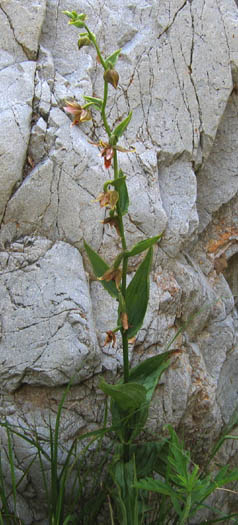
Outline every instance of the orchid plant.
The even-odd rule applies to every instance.
[[[113,430],[116,434],[117,448],[109,470],[114,482],[115,491],[111,494],[117,506],[120,525],[138,525],[144,521],[141,512],[141,500],[138,495],[140,489],[161,493],[161,515],[165,512],[159,523],[167,523],[167,510],[173,507],[176,514],[180,516],[180,523],[186,523],[190,512],[194,507],[195,511],[199,508],[198,498],[203,501],[215,488],[205,477],[203,493],[201,489],[201,479],[198,466],[190,475],[190,461],[172,428],[170,428],[170,441],[162,437],[159,441],[139,444],[136,440],[146,424],[149,406],[156,386],[162,373],[168,368],[171,356],[181,350],[168,350],[184,326],[179,330],[163,353],[147,359],[135,367],[130,367],[128,351],[128,344],[136,335],[142,326],[148,304],[150,276],[154,246],[160,241],[162,233],[143,240],[128,248],[123,219],[128,212],[129,200],[127,185],[127,178],[118,164],[117,152],[135,153],[134,147],[126,149],[118,144],[131,121],[132,111],[114,127],[109,121],[107,115],[108,91],[111,85],[115,91],[119,84],[119,74],[115,68],[122,49],[115,50],[108,58],[103,58],[95,35],[88,27],[85,14],[74,11],[63,11],[69,19],[69,24],[84,31],[79,35],[78,47],[91,46],[95,48],[97,62],[101,64],[103,71],[104,89],[102,98],[85,95],[83,106],[76,101],[66,101],[65,111],[73,116],[73,125],[78,125],[92,119],[94,111],[98,111],[101,115],[106,137],[93,144],[99,148],[106,170],[110,175],[104,184],[101,192],[94,202],[106,209],[106,216],[103,222],[114,228],[120,240],[121,249],[111,266],[85,242],[85,249],[95,275],[105,289],[118,302],[118,316],[115,328],[107,330],[105,344],[115,345],[117,331],[121,334],[123,357],[123,378],[116,384],[108,384],[102,377],[98,386],[111,400],[110,404],[112,424],[110,428],[104,428],[103,433]],[[147,252],[129,283],[127,283],[129,258]],[[163,482],[143,479],[154,472],[165,478]],[[171,465],[178,470],[178,478],[174,477]],[[192,490],[196,496],[193,500]],[[175,486],[174,493],[171,487]]]
[[[149,299],[149,281],[154,245],[161,239],[161,234],[141,241],[131,247],[127,246],[126,234],[123,221],[128,211],[129,199],[125,175],[118,165],[117,152],[135,153],[134,148],[125,149],[118,144],[131,120],[132,112],[116,126],[109,123],[107,113],[108,90],[111,86],[116,90],[119,84],[119,75],[115,68],[121,49],[117,50],[108,57],[103,59],[96,37],[86,25],[86,15],[75,11],[65,11],[71,25],[83,29],[78,42],[79,49],[90,45],[95,48],[98,60],[103,68],[104,90],[102,99],[86,95],[83,106],[76,101],[66,101],[65,110],[74,117],[71,125],[79,125],[92,119],[93,111],[100,111],[105,131],[105,136],[94,145],[100,149],[106,172],[114,171],[106,181],[95,202],[106,210],[107,215],[103,222],[114,228],[120,240],[121,248],[113,263],[109,265],[85,242],[85,250],[90,261],[95,275],[107,291],[118,303],[118,316],[115,328],[107,331],[105,343],[115,345],[117,332],[121,333],[123,357],[123,377],[117,384],[111,385],[100,379],[99,387],[111,400],[111,424],[107,427],[107,408],[105,414],[103,428],[75,436],[67,451],[60,443],[60,422],[65,399],[74,379],[70,381],[59,403],[54,429],[49,420],[49,438],[34,430],[32,438],[32,429],[14,425],[0,419],[0,428],[6,431],[6,450],[2,457],[11,477],[5,475],[0,449],[0,524],[25,523],[19,516],[19,510],[23,508],[25,520],[25,506],[22,506],[22,487],[20,491],[21,497],[18,505],[18,486],[26,481],[36,459],[40,468],[48,508],[49,525],[86,524],[105,523],[104,516],[101,512],[102,505],[108,502],[110,525],[171,525],[192,523],[197,512],[208,508],[207,498],[219,488],[238,481],[238,469],[231,470],[228,465],[219,467],[213,475],[209,470],[215,456],[226,439],[238,439],[230,433],[238,425],[238,414],[236,409],[223,434],[208,457],[206,467],[202,470],[194,464],[190,455],[171,426],[167,425],[167,437],[159,437],[154,441],[143,442],[137,438],[147,422],[150,401],[161,374],[168,368],[171,356],[181,350],[168,350],[184,327],[180,328],[163,353],[145,360],[135,367],[129,366],[128,343],[138,332],[142,326]],[[15,448],[14,437],[21,438],[31,449],[33,458],[20,479],[15,467]],[[225,514],[213,506],[211,510],[215,515],[214,519],[202,521],[199,514],[199,523],[237,523],[237,513]],[[129,283],[127,283],[129,258],[147,252]],[[102,460],[102,439],[106,434],[115,436]],[[94,451],[100,455],[100,463],[92,461],[93,442],[98,443]],[[89,470],[81,457],[90,452]],[[90,475],[91,497],[86,496],[88,474]],[[78,444],[84,442],[85,446],[78,451]],[[72,497],[68,506],[70,492]]]
[[[68,24],[84,30],[79,36],[78,45],[79,49],[86,45],[91,45],[96,49],[97,60],[103,68],[104,88],[103,98],[84,96],[86,104],[82,105],[75,101],[66,101],[65,111],[70,113],[74,116],[73,125],[80,124],[91,119],[93,110],[100,112],[107,137],[94,144],[100,149],[106,171],[113,170],[113,176],[104,182],[102,191],[94,201],[106,209],[107,215],[103,222],[114,228],[121,241],[121,250],[110,267],[85,241],[84,246],[96,277],[107,291],[118,302],[118,319],[117,326],[112,330],[107,331],[105,344],[111,343],[115,345],[116,333],[121,332],[123,355],[123,381],[116,385],[109,385],[102,379],[99,386],[112,400],[111,406],[113,422],[116,424],[118,436],[124,447],[125,457],[129,460],[129,445],[143,427],[147,418],[148,404],[161,373],[168,365],[168,352],[148,359],[135,368],[130,369],[128,354],[128,342],[135,337],[142,325],[149,300],[149,276],[152,262],[153,246],[159,242],[162,234],[141,241],[128,249],[123,220],[128,211],[129,199],[126,181],[126,176],[118,164],[117,152],[135,153],[134,147],[127,149],[117,144],[125,132],[132,118],[132,112],[114,128],[109,123],[106,110],[107,106],[109,85],[116,90],[119,83],[119,75],[116,69],[116,64],[122,49],[115,50],[108,58],[103,58],[95,34],[91,31],[86,23],[86,15],[82,13],[64,11],[70,20]],[[147,252],[128,286],[127,282],[128,259],[142,253]]]

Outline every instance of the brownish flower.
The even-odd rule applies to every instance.
[[[112,209],[116,209],[115,208],[119,198],[119,195],[117,191],[115,190],[109,190],[107,191],[99,194],[97,198],[96,198],[94,202],[98,202],[100,203],[100,207],[108,207]]]
[[[104,280],[107,282],[114,280],[117,288],[118,290],[121,280],[122,276],[122,272],[118,267],[117,269],[113,268],[109,268],[104,274],[104,275],[99,278],[99,280]]]
[[[116,217],[106,217],[102,222],[102,224],[108,224],[110,226],[115,228],[118,235],[121,236],[119,225],[118,218]]]
[[[114,332],[110,330],[106,332],[107,335],[103,346],[105,346],[110,343],[113,342],[112,346],[114,349],[116,342],[116,336]]]
[[[104,159],[104,164],[105,168],[109,168],[111,165],[112,160],[114,155],[114,150],[116,150],[120,152],[124,152],[129,153],[135,152],[135,148],[127,149],[123,148],[119,146],[112,146],[108,143],[106,143],[100,140],[98,143],[95,143],[90,141],[90,143],[100,148],[102,148],[101,155]]]
[[[72,125],[74,125],[79,124],[92,119],[92,117],[91,113],[88,109],[84,109],[81,105],[76,102],[74,102],[66,101],[67,105],[67,106],[64,107],[65,111],[74,115],[74,119]]]
[[[108,169],[111,165],[112,160],[114,155],[114,151],[112,147],[108,145],[105,147],[104,147],[101,153],[101,155],[104,159],[104,167]]]

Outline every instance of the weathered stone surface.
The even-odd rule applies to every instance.
[[[237,158],[238,140],[238,104],[237,95],[234,91],[229,100],[220,125],[214,143],[211,153],[207,161],[201,170],[197,173],[198,191],[198,199],[197,204],[200,217],[199,227],[199,231],[203,230],[211,220],[212,213],[218,210],[222,204],[229,202],[234,195],[236,195],[238,188],[238,162]]]
[[[22,172],[26,154],[30,133],[31,107],[34,91],[34,78],[35,66],[34,62],[25,62],[20,63],[7,67],[0,71],[0,106],[1,118],[0,135],[1,149],[0,153],[1,157],[0,176],[1,185],[0,208],[0,221],[1,221],[8,201],[17,184],[21,182],[22,178]]]
[[[109,0],[93,3],[83,0],[79,10],[87,13],[90,27],[98,35],[102,50],[107,56],[116,48],[122,48],[117,67],[120,77],[118,89],[109,88],[109,101],[114,104],[108,117],[112,126],[132,110],[133,116],[121,146],[136,146],[136,154],[118,153],[120,166],[127,176],[130,199],[129,215],[125,221],[128,246],[164,231],[163,240],[155,250],[149,307],[143,326],[130,350],[131,364],[163,351],[181,326],[188,322],[185,331],[172,345],[179,350],[171,366],[162,377],[154,396],[147,433],[159,432],[164,423],[176,424],[201,461],[224,424],[228,422],[237,403],[236,381],[237,369],[237,309],[238,283],[236,276],[238,245],[238,166],[237,162],[238,108],[237,96],[238,76],[238,9],[235,0],[166,0],[145,2],[141,0]],[[108,174],[97,150],[89,141],[107,140],[98,113],[80,127],[73,126],[63,107],[68,98],[83,103],[83,94],[101,97],[103,88],[101,71],[92,48],[77,49],[78,30],[69,26],[61,10],[77,9],[74,0],[0,0],[0,37],[2,53],[0,59],[0,169],[1,317],[0,364],[1,416],[16,424],[38,426],[46,434],[49,413],[55,412],[64,384],[77,373],[64,416],[62,438],[66,440],[100,424],[103,412],[103,395],[97,390],[98,373],[104,373],[111,382],[122,372],[122,354],[120,336],[115,347],[104,345],[105,331],[114,327],[117,320],[116,305],[93,276],[83,249],[83,238],[110,263],[121,248],[115,230],[101,224],[105,212],[93,201],[101,191]],[[20,503],[25,523],[44,522],[44,508],[38,509],[31,492]],[[16,442],[17,475],[21,475],[26,456],[21,443]],[[141,260],[140,256],[130,261],[130,278]],[[36,467],[31,489],[34,493],[39,482],[39,471]],[[236,453],[228,444],[224,451],[225,462]]]
[[[38,50],[38,43],[45,14],[46,4],[46,0],[31,0],[30,2],[27,0],[1,0],[1,10],[6,15],[8,22],[13,34],[14,41],[19,45],[20,45],[26,56],[31,60],[36,59]]]
[[[1,328],[2,332],[1,345],[1,361],[0,372],[2,389],[12,392],[24,384],[54,386],[64,384],[75,374],[75,381],[78,382],[91,376],[100,370],[100,361],[91,310],[91,301],[89,296],[88,287],[80,255],[75,248],[61,242],[52,245],[51,241],[43,240],[25,239],[25,241],[17,243],[10,247],[8,253],[2,253],[1,262]]]

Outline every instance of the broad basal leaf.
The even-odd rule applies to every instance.
[[[129,328],[127,332],[128,338],[134,337],[142,325],[146,311],[148,303],[149,297],[149,276],[151,265],[153,252],[152,248],[150,248],[145,258],[137,270],[126,291],[126,309],[128,317]]]
[[[116,403],[121,410],[126,413],[133,411],[139,408],[145,402],[146,398],[146,390],[142,385],[134,383],[129,384],[129,383],[113,385],[106,383],[102,378],[98,387],[103,391],[103,392],[111,397]]]
[[[85,249],[92,266],[94,273],[97,278],[101,277],[109,268],[109,265],[90,247],[85,241],[84,243]],[[118,291],[116,287],[115,282],[113,281],[105,282],[107,281],[102,280],[101,283],[111,296],[117,298],[118,296]]]
[[[133,410],[125,411],[119,407],[116,401],[112,400],[111,405],[112,425],[114,430],[122,443],[126,441],[127,442],[132,442],[143,429],[147,420],[148,416],[148,411],[149,405],[147,401],[145,401],[137,408]]]
[[[161,234],[145,240],[141,241],[135,245],[132,249],[127,252],[127,256],[129,257],[134,256],[146,250],[151,247],[161,239],[162,235],[162,232]]]
[[[151,400],[154,390],[163,372],[167,369],[170,364],[169,358],[173,355],[174,351],[169,351],[147,359],[135,367],[130,370],[129,382],[135,382],[143,385],[147,392],[147,397],[146,395],[147,402]]]

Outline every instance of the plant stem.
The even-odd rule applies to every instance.
[[[191,505],[191,493],[189,493],[187,497],[187,498],[183,514],[180,524],[183,525],[185,525],[187,522],[189,516]]]
[[[123,349],[123,365],[124,383],[128,383],[129,379],[129,369],[128,346],[128,339],[127,332],[121,327],[121,332]],[[103,120],[104,126],[109,138],[111,137],[111,130],[109,125],[107,119],[105,111],[107,102],[108,94],[108,83],[104,80],[104,93],[101,114]],[[117,205],[117,212],[119,224],[123,252],[127,251],[127,247],[122,216],[119,203]],[[122,282],[122,287],[121,292],[125,300],[126,292],[126,283],[127,275],[128,259],[125,253],[123,255]],[[102,57],[100,50],[96,41],[96,39],[89,29],[85,23],[85,27],[97,51],[98,56],[103,67],[106,71],[106,64]],[[117,154],[117,152],[114,148],[113,162],[114,172],[114,180],[118,179],[119,177]],[[123,449],[123,453],[124,463],[127,463],[129,461],[130,453],[130,449],[129,444],[124,444]]]
[[[121,331],[123,347],[123,358],[124,376],[124,383],[127,383],[129,379],[129,368],[128,349],[128,340],[127,333],[122,329]]]
[[[105,80],[104,83],[104,96],[102,108],[101,113],[104,125],[106,130],[109,137],[111,136],[111,131],[106,118],[105,110],[107,101],[108,93],[108,84]],[[97,52],[97,54],[104,69],[105,70],[107,69],[106,64],[103,58],[101,53],[95,36],[90,30],[86,24],[85,23],[85,28],[87,31],[89,35],[90,39],[94,46]]]
[[[123,359],[124,379],[124,383],[127,383],[129,379],[129,370],[128,347],[128,340],[127,333],[122,327],[121,331],[123,347]],[[121,236],[122,248],[124,252],[127,250],[127,246],[126,242],[123,222],[121,210],[119,205],[117,205],[117,211]],[[122,280],[122,287],[121,292],[125,300],[126,290],[126,281],[127,275],[128,259],[124,253],[123,257]],[[114,163],[114,180],[118,179],[119,176],[118,169],[117,152],[118,151],[114,150],[114,155],[113,159]]]
[[[92,33],[86,24],[84,24],[84,26],[89,35],[91,41],[95,47],[99,58],[102,65],[105,70],[106,70],[106,64],[102,56],[98,45],[96,39],[95,35]]]
[[[104,125],[107,133],[110,138],[111,134],[111,131],[109,126],[107,120],[105,112],[106,105],[107,101],[108,93],[108,84],[105,80],[104,83],[104,95],[102,108],[101,113]]]

